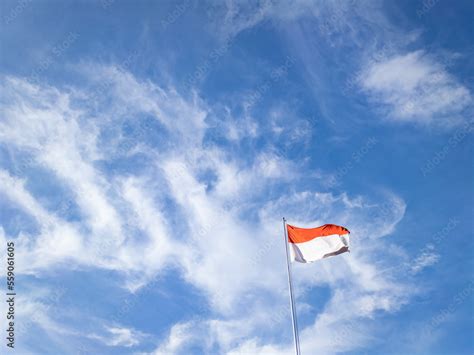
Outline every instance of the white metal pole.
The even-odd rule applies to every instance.
[[[293,330],[293,334],[295,347],[295,354],[300,355],[300,348],[298,331],[297,318],[294,299],[293,294],[292,281],[291,272],[290,257],[289,252],[287,228],[286,220],[287,219],[283,218],[284,233],[287,267],[288,282],[289,286],[289,291],[291,310],[291,314]]]

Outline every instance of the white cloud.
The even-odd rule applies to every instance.
[[[203,103],[195,93],[188,100],[178,94],[173,87],[163,88],[148,80],[140,80],[124,69],[114,66],[100,66],[94,63],[82,68],[88,76],[89,80],[99,86],[97,90],[92,92],[92,99],[100,109],[105,111],[116,122],[125,119],[130,115],[134,116],[138,113],[145,113],[151,115],[168,129],[168,133],[173,135],[174,139],[178,141],[186,140],[188,145],[200,144],[206,127],[205,120],[207,113]],[[113,100],[114,105],[110,105],[104,97]],[[178,144],[173,148],[179,148]],[[135,117],[139,122],[139,118]]]
[[[140,238],[140,241],[132,239],[126,242],[120,250],[120,253],[128,264],[134,265],[133,269],[138,271],[141,276],[127,280],[127,286],[131,291],[135,291],[152,279],[158,269],[160,270],[170,263],[172,259],[181,256],[187,252],[183,248],[178,241],[173,241],[175,236],[170,232],[172,229],[167,222],[161,211],[157,208],[157,204],[154,200],[147,186],[153,183],[135,178],[128,178],[123,181],[122,186],[122,194],[125,201],[130,204],[131,210],[130,222],[133,228],[137,228],[145,233],[145,238]]]
[[[117,347],[132,347],[140,344],[143,339],[146,335],[141,332],[131,328],[120,327],[116,326],[110,326],[106,328],[106,334],[102,335],[93,334],[88,337],[98,340],[102,342],[108,346]]]
[[[115,68],[98,67],[93,77],[111,81],[107,107],[102,107],[96,95],[77,89],[61,90],[46,86],[33,86],[19,79],[8,79],[3,84],[4,92],[14,99],[3,104],[7,115],[1,126],[0,140],[13,148],[32,155],[36,164],[60,181],[72,194],[79,209],[79,222],[71,222],[44,206],[26,184],[34,177],[27,174],[20,179],[5,171],[0,174],[2,193],[39,222],[38,232],[18,236],[18,250],[24,250],[25,269],[32,274],[46,272],[60,265],[70,268],[89,267],[117,270],[123,274],[124,286],[134,293],[168,265],[181,273],[184,280],[196,287],[207,297],[209,319],[175,324],[167,340],[157,348],[157,352],[174,352],[194,342],[210,339],[206,346],[223,352],[244,349],[267,351],[290,348],[290,335],[273,346],[259,336],[262,329],[270,328],[273,335],[287,330],[288,308],[280,218],[284,213],[292,222],[303,226],[335,222],[345,225],[352,230],[354,250],[351,254],[332,260],[305,268],[296,268],[298,294],[302,303],[308,286],[328,286],[334,291],[322,313],[302,333],[304,346],[326,351],[333,345],[342,351],[358,348],[371,339],[362,334],[363,320],[374,316],[377,311],[395,312],[412,293],[392,272],[381,273],[379,268],[396,261],[383,237],[393,232],[405,211],[404,201],[392,194],[383,195],[375,202],[365,197],[298,189],[276,199],[269,192],[274,184],[287,184],[298,179],[299,167],[269,150],[244,158],[231,153],[232,148],[215,145],[204,145],[207,109],[198,98],[185,99],[172,89],[166,90],[149,81],[141,81],[131,74]],[[116,149],[124,138],[118,134],[108,140],[102,136],[130,117],[137,126],[144,112],[160,123],[174,145],[144,143],[139,153],[132,153],[129,146],[121,157],[135,154],[146,157],[146,168],[123,173],[101,169],[99,162],[113,163],[119,154]],[[112,346],[134,346],[133,336],[139,331],[112,325],[105,335],[96,335]],[[328,337],[337,329],[348,323],[358,324],[346,330],[349,336],[314,345],[312,338]],[[212,184],[201,176],[209,170],[216,178]],[[167,200],[173,201],[173,212],[168,207]],[[384,251],[385,260],[381,261],[380,250]],[[84,99],[89,103],[76,108]],[[349,311],[341,313],[341,306]]]
[[[218,5],[217,8],[217,15],[213,16],[219,20],[212,25],[220,27],[219,35],[227,38],[236,36],[241,32],[247,30],[256,26],[268,19],[276,21],[290,21],[302,17],[307,17],[320,12],[320,8],[328,5],[323,3],[316,6],[314,2],[306,0],[296,0],[290,3],[271,0],[265,0],[257,2],[229,0]],[[336,5],[329,5],[331,7],[343,7],[345,3],[339,3]]]
[[[422,28],[408,32],[393,23],[379,3],[371,1],[359,2],[334,2],[316,3],[302,0],[293,2],[290,7],[280,2],[265,1],[259,5],[236,1],[228,1],[225,6],[218,7],[226,16],[216,16],[216,26],[227,28],[226,36],[235,36],[242,31],[253,28],[269,20],[285,34],[290,51],[297,56],[303,70],[309,89],[313,91],[322,119],[335,123],[339,118],[334,116],[333,95],[327,95],[333,90],[347,94],[355,88],[361,88],[365,92],[376,107],[376,113],[399,122],[407,122],[447,128],[460,124],[473,114],[472,92],[448,67],[458,54],[446,54],[442,59],[422,50],[406,51],[407,46],[412,47],[420,42]],[[345,58],[349,55],[355,63],[361,62],[361,69],[351,75],[343,85],[332,86],[333,81],[337,83],[338,77],[325,71],[326,66],[320,58],[327,55],[318,44],[321,40],[335,50],[331,54],[339,58],[341,63],[346,63]],[[334,72],[346,72],[347,66],[338,66]],[[281,126],[274,124],[273,129],[275,133],[281,132]],[[327,96],[328,100],[320,99]]]
[[[40,233],[35,239],[25,234],[21,234],[16,241],[18,259],[22,261],[17,266],[17,272],[22,273],[36,273],[40,269],[48,267],[68,260],[81,258],[84,249],[83,242],[77,229],[72,225],[59,219],[56,215],[46,210],[24,187],[24,181],[13,177],[5,171],[0,170],[0,193],[8,198],[15,203],[34,218],[40,226]]]
[[[378,62],[371,62],[361,75],[360,82],[363,89],[369,94],[373,101],[385,105],[391,118],[395,120],[428,124],[432,123],[442,126],[448,126],[458,123],[461,119],[461,112],[472,104],[472,96],[468,89],[460,83],[449,73],[445,67],[424,51],[419,50],[405,54],[397,55]]]
[[[168,338],[153,352],[153,354],[160,355],[175,354],[182,351],[184,347],[189,346],[189,344],[196,340],[196,334],[198,329],[196,329],[196,324],[193,322],[188,322],[186,323],[179,323],[173,326],[170,331]]]
[[[2,182],[0,189],[14,203],[35,219],[39,225],[39,236],[22,234],[17,242],[25,262],[18,271],[33,273],[45,268],[54,267],[66,261],[73,261],[72,266],[90,265],[127,272],[133,277],[126,282],[134,289],[167,263],[167,256],[179,249],[178,244],[170,246],[169,233],[161,213],[156,209],[148,191],[143,191],[143,184],[140,179],[125,179],[116,175],[112,179],[95,165],[98,160],[111,161],[116,156],[102,146],[111,142],[101,142],[98,135],[121,120],[120,112],[124,100],[128,100],[128,107],[135,112],[152,111],[156,113],[156,118],[170,125],[175,115],[179,117],[196,118],[196,126],[185,136],[200,135],[203,115],[201,111],[192,111],[193,103],[188,105],[172,91],[168,93],[148,83],[140,83],[132,76],[113,67],[107,70],[99,66],[95,78],[105,75],[113,77],[113,87],[117,86],[113,108],[115,122],[111,123],[108,110],[100,120],[91,120],[97,112],[88,105],[75,108],[88,94],[77,89],[62,91],[54,87],[33,85],[19,78],[5,78],[2,83],[4,97],[8,99],[2,107],[5,118],[0,124],[0,141],[21,152],[32,155],[32,163],[42,168],[61,182],[61,188],[66,187],[72,192],[73,202],[79,207],[81,215],[80,223],[73,223],[63,219],[54,211],[47,210],[25,187],[25,183],[31,176],[17,178],[2,170],[0,176]],[[147,237],[144,243],[137,242],[124,224],[132,215],[134,231],[145,230]],[[133,271],[143,270],[145,264],[149,269],[136,280]],[[122,95],[126,86],[133,92],[138,91],[137,95]],[[183,131],[192,126],[182,124]],[[90,103],[97,99],[93,92]],[[165,103],[162,110],[158,103]]]
[[[424,248],[422,252],[411,264],[411,269],[412,273],[416,274],[420,272],[427,267],[431,266],[438,262],[440,258],[439,254],[435,252],[434,247],[433,245],[428,245],[428,246]]]
[[[3,106],[4,114],[6,118],[0,125],[0,140],[17,149],[23,150],[33,155],[36,163],[48,169],[72,190],[76,197],[76,201],[94,233],[110,239],[112,243],[120,243],[122,238],[121,223],[117,212],[110,202],[107,195],[109,187],[101,173],[94,168],[93,162],[100,158],[96,142],[98,132],[96,126],[85,117],[84,113],[71,107],[74,92],[61,92],[55,88],[45,86],[41,87],[30,84],[23,80],[8,77],[3,83],[2,88],[6,96],[11,101]]]
[[[310,218],[316,215],[325,220],[336,220],[351,228],[354,251],[348,256],[303,268],[295,267],[295,277],[300,306],[308,289],[316,285],[329,285],[334,293],[328,304],[312,325],[301,331],[303,348],[307,352],[329,353],[352,350],[365,345],[372,339],[365,334],[372,332],[364,320],[373,317],[378,311],[395,312],[406,302],[416,288],[409,289],[402,281],[392,279],[395,275],[374,264],[375,260],[379,261],[383,252],[387,265],[391,265],[392,254],[384,251],[384,243],[379,239],[393,229],[394,221],[399,221],[404,213],[404,204],[398,199],[387,199],[385,218],[374,219],[374,214],[365,210],[380,210],[381,205],[375,205],[361,198],[351,199],[346,195],[316,194],[305,192],[297,195],[282,196],[281,200],[270,203],[261,213],[262,232],[253,231],[253,238],[262,238],[261,249],[256,251],[258,270],[257,280],[267,280],[266,271],[284,268],[282,260],[283,254],[275,255],[280,245],[281,226],[277,217],[285,210],[292,221],[295,216],[301,216],[301,220],[294,220],[299,225],[315,225],[323,222]],[[238,303],[231,303],[238,312],[234,312],[219,323],[221,331],[216,333],[208,322],[200,323],[199,327],[181,328],[180,338],[192,342],[194,337],[212,339],[210,346],[219,346],[222,352],[241,353],[248,351],[255,353],[291,353],[290,338],[283,342],[272,344],[264,342],[254,335],[263,327],[290,334],[289,317],[284,275],[279,272],[279,277],[266,287],[278,298],[264,302],[258,297],[248,297],[245,306]],[[219,278],[216,285],[200,284],[200,287],[222,291],[226,297],[237,297],[248,292],[241,283],[252,283],[253,274],[241,264],[237,265],[245,278],[239,278],[239,288],[231,284],[236,281],[232,259],[227,259],[229,265],[219,261],[209,250],[201,258],[217,261],[216,268],[206,265],[201,268],[192,268],[194,273],[218,276],[226,274],[227,278]],[[225,239],[234,225],[229,225],[218,234]],[[222,301],[218,292],[210,306],[218,305]],[[245,236],[233,237],[247,243]],[[231,247],[241,259],[244,254]],[[368,235],[366,225],[370,225],[372,233]],[[202,207],[202,203],[197,203],[195,208]],[[193,207],[187,199],[186,204]],[[327,211],[325,216],[321,211]],[[232,301],[226,298],[227,303]]]

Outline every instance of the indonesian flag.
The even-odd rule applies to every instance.
[[[349,230],[341,226],[330,224],[326,224],[316,228],[308,229],[287,225],[291,261],[306,263],[313,262],[328,257],[340,254],[349,251]]]

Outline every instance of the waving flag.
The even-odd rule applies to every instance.
[[[344,227],[331,224],[326,224],[316,228],[299,228],[291,225],[287,225],[288,240],[290,248],[290,255],[291,261],[306,263],[313,262],[328,257],[340,254],[349,251],[349,230]]]

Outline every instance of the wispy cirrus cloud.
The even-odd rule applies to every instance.
[[[427,267],[433,265],[439,261],[440,257],[438,253],[437,254],[433,245],[429,245],[424,248],[422,253],[414,260],[412,265],[411,267],[411,271],[416,274],[420,272]]]
[[[134,329],[122,327],[114,326],[106,326],[105,329],[105,334],[101,335],[95,334],[88,336],[92,339],[95,339],[100,341],[109,346],[114,347],[124,347],[128,348],[132,347],[141,343],[146,334],[143,333]]]
[[[54,204],[46,207],[30,187],[32,176],[25,170],[20,177],[5,169],[2,173],[2,193],[39,223],[36,232],[24,233],[16,240],[23,260],[29,260],[19,272],[33,273],[38,276],[60,267],[114,270],[120,273],[123,285],[129,292],[137,292],[160,272],[173,272],[206,296],[205,313],[196,320],[183,320],[170,328],[169,337],[157,347],[156,352],[182,352],[190,346],[198,346],[223,352],[242,351],[242,349],[286,351],[290,346],[289,333],[280,343],[269,340],[274,332],[287,331],[287,296],[285,289],[283,249],[279,247],[281,231],[279,216],[284,214],[303,226],[336,220],[352,229],[356,244],[369,237],[377,247],[363,249],[339,260],[341,267],[331,268],[331,261],[323,266],[323,271],[315,274],[313,269],[301,270],[297,285],[304,305],[304,287],[328,287],[334,290],[324,309],[302,332],[304,346],[324,353],[335,347],[342,351],[355,349],[371,341],[359,331],[377,311],[394,312],[411,296],[406,282],[397,279],[396,275],[378,272],[379,252],[386,243],[383,237],[390,234],[404,215],[405,203],[397,196],[381,196],[389,206],[384,214],[376,213],[381,203],[366,198],[299,188],[281,197],[269,193],[274,186],[296,183],[300,178],[299,167],[282,154],[276,155],[269,148],[247,158],[230,154],[233,147],[205,140],[207,130],[206,117],[210,109],[197,97],[185,98],[172,89],[167,90],[150,81],[144,81],[121,69],[99,66],[89,79],[91,66],[82,73],[92,83],[97,77],[111,82],[105,106],[97,96],[79,88],[62,89],[57,87],[32,85],[17,78],[8,78],[3,84],[6,93],[15,99],[3,104],[7,114],[2,122],[1,140],[11,148],[33,157],[31,163],[42,169],[71,193],[78,215],[72,220],[57,212]],[[112,346],[130,347],[137,345],[132,338],[142,330],[124,326],[109,325],[106,332],[98,332],[93,340]],[[324,338],[346,323],[355,324],[347,330],[350,337],[332,338],[326,343],[313,343],[314,334]],[[113,166],[125,158],[134,172],[101,168],[104,163]],[[272,318],[269,334],[260,334],[268,323],[268,315],[275,309],[281,309],[283,317]],[[337,311],[348,297],[351,301],[351,311],[341,314]],[[161,143],[158,138],[164,133],[173,137],[174,144]],[[149,115],[159,126],[142,125]],[[386,254],[387,263],[396,262],[396,254]],[[130,136],[138,141],[132,145],[122,145]],[[73,327],[64,336],[78,338]],[[76,104],[85,101],[89,103],[77,109]],[[141,158],[146,164],[136,165]]]
[[[472,283],[456,294],[446,283],[461,285],[471,244],[463,238],[463,249],[444,242],[442,257],[435,247],[451,235],[451,224],[460,225],[462,239],[472,227],[461,201],[468,203],[468,158],[472,94],[467,71],[471,65],[462,43],[470,43],[460,9],[441,2],[419,16],[420,4],[389,4],[372,0],[320,2],[298,0],[288,3],[271,0],[208,2],[203,6],[188,0],[169,6],[162,4],[133,7],[111,0],[98,4],[63,4],[64,21],[56,21],[47,4],[20,8],[16,18],[9,15],[4,40],[13,47],[0,61],[5,73],[17,73],[0,79],[0,244],[15,240],[19,296],[17,352],[24,353],[146,353],[169,354],[214,353],[288,354],[293,352],[281,217],[286,216],[291,224],[309,227],[326,223],[339,223],[351,229],[351,253],[311,265],[294,265],[294,278],[303,353],[383,352],[389,347],[407,353],[423,353],[471,346],[464,334],[473,329],[466,319]],[[432,170],[442,160],[447,165],[420,185],[415,174]],[[459,124],[456,135],[443,145],[444,132],[431,129]],[[435,231],[446,212],[456,216],[455,222]],[[59,43],[54,37],[63,38],[60,62],[50,65]],[[426,130],[406,130],[412,125],[430,127]],[[460,20],[453,27],[452,14]]]

